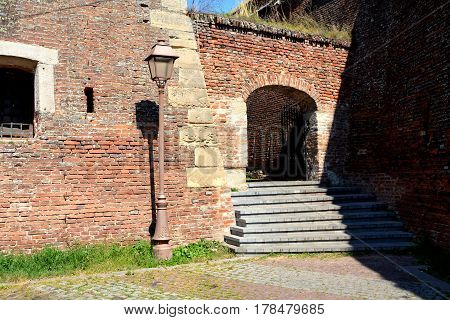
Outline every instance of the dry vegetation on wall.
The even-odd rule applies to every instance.
[[[349,42],[351,39],[351,32],[350,27],[333,25],[320,21],[303,11],[288,16],[278,11],[275,11],[267,17],[263,18],[258,15],[258,6],[252,1],[244,1],[238,5],[236,9],[229,13],[223,14],[230,18],[248,21],[254,23],[267,25],[275,28],[284,29],[311,35],[317,35],[326,38]],[[214,3],[218,0],[194,0],[189,8],[189,12],[210,13],[214,10]]]
[[[258,10],[257,6],[251,1],[246,1],[241,3],[238,8],[232,16],[236,18],[256,23],[266,24],[273,27],[290,30],[312,35],[318,35],[327,38],[344,41],[351,41],[351,30],[344,27],[340,27],[333,25],[329,25],[316,19],[304,12],[293,14],[289,17],[279,12],[274,13],[265,18],[261,18],[258,14],[257,10]]]

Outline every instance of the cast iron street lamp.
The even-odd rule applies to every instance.
[[[164,190],[164,109],[166,102],[166,96],[165,92],[167,82],[172,76],[175,60],[180,58],[165,40],[158,40],[158,43],[153,47],[150,55],[146,60],[148,63],[152,79],[157,84],[159,92],[159,128],[158,132],[159,174],[159,193],[157,203],[156,229],[153,237],[154,245],[154,254],[157,259],[170,259],[172,256],[172,249],[169,242],[170,238],[168,225],[167,206],[167,201]]]

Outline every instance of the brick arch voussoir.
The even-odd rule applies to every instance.
[[[259,75],[248,77],[246,77],[246,82],[243,88],[242,93],[245,103],[252,93],[252,92],[262,87],[269,86],[279,85],[280,86],[290,87],[304,92],[313,98],[317,104],[321,101],[320,96],[315,87],[306,81],[306,80],[286,74],[259,74]]]

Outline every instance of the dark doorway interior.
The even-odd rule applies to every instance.
[[[24,138],[33,137],[34,132],[33,128],[34,114],[34,74],[26,71],[12,68],[0,68],[0,138]]]
[[[307,180],[308,176],[307,153],[306,146],[307,136],[309,132],[309,119],[305,113],[295,106],[288,106],[283,107],[281,115],[282,134],[281,137],[281,148],[276,166],[269,171],[269,175],[273,178]]]
[[[317,161],[317,123],[315,115],[316,105],[313,99],[305,93],[292,88],[277,86],[268,86],[256,90],[251,94],[247,101],[248,129],[248,175],[259,179],[310,180],[316,178],[318,166]]]

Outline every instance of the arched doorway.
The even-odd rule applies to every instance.
[[[276,85],[262,86],[255,90],[248,96],[247,103],[248,166],[247,171],[249,178],[264,179],[303,180],[312,180],[318,177],[318,157],[317,120],[316,116],[317,106],[313,98],[304,92],[290,87]]]

